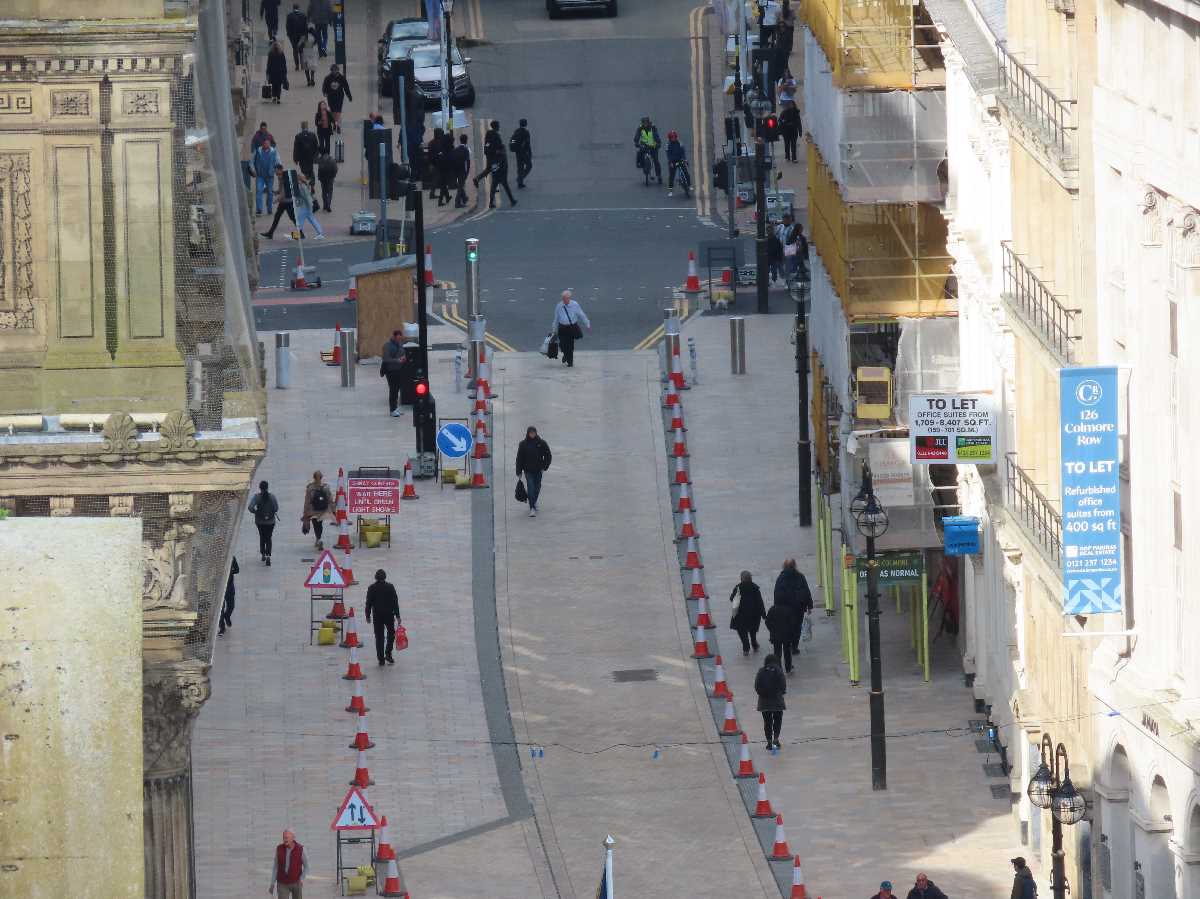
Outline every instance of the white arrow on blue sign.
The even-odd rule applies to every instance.
[[[451,422],[442,426],[436,436],[436,444],[444,456],[455,459],[466,456],[470,451],[474,442],[470,429],[463,424],[456,422]]]

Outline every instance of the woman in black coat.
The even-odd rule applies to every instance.
[[[288,62],[287,57],[278,42],[273,42],[266,60],[266,79],[270,86],[272,98],[276,104],[280,103],[281,91],[288,86]]]
[[[787,689],[785,676],[779,665],[778,656],[769,653],[755,678],[755,689],[758,696],[758,710],[762,713],[764,724],[764,732],[768,749],[781,749],[779,738],[783,712],[786,708],[784,696]]]
[[[765,621],[769,634],[774,654],[778,660],[782,656],[786,672],[790,674],[792,670],[792,641],[798,625],[795,615],[791,608],[780,600],[777,595],[775,602],[765,617]]]
[[[753,582],[751,572],[741,571],[740,581],[733,589],[730,595],[730,603],[735,602],[735,596],[740,595],[731,618],[730,627],[737,632],[741,640],[744,655],[748,655],[752,648],[756,653],[759,649],[757,634],[761,623],[766,614],[764,603],[759,587]]]

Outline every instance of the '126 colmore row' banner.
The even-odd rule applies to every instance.
[[[1120,612],[1123,602],[1121,547],[1117,368],[1067,368],[1060,370],[1060,403],[1062,483],[1062,557],[1064,584],[1064,614],[1077,615]]]

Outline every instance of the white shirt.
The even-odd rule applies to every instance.
[[[590,322],[578,302],[573,299],[566,304],[560,302],[556,304],[554,326],[581,323],[590,329]]]
[[[761,22],[762,26],[770,27],[776,25],[781,8],[778,0],[768,0],[764,10]]]

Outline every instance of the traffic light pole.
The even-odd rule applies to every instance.
[[[756,120],[755,157],[755,176],[757,223],[756,246],[756,277],[757,311],[761,315],[768,313],[768,287],[769,265],[767,230],[766,197],[766,179],[767,171],[765,151],[765,142],[761,134],[761,120]]]
[[[425,240],[423,212],[423,191],[419,189],[419,182],[413,181],[413,189],[409,193],[410,201],[415,201],[414,212],[414,233],[417,276],[418,318],[418,347],[420,366],[427,378],[429,374],[428,363],[428,343],[427,292],[425,273],[425,259],[423,251]]]
[[[334,53],[335,63],[344,68],[346,64],[345,19],[345,5],[344,0],[334,0],[334,36],[335,46]]]

